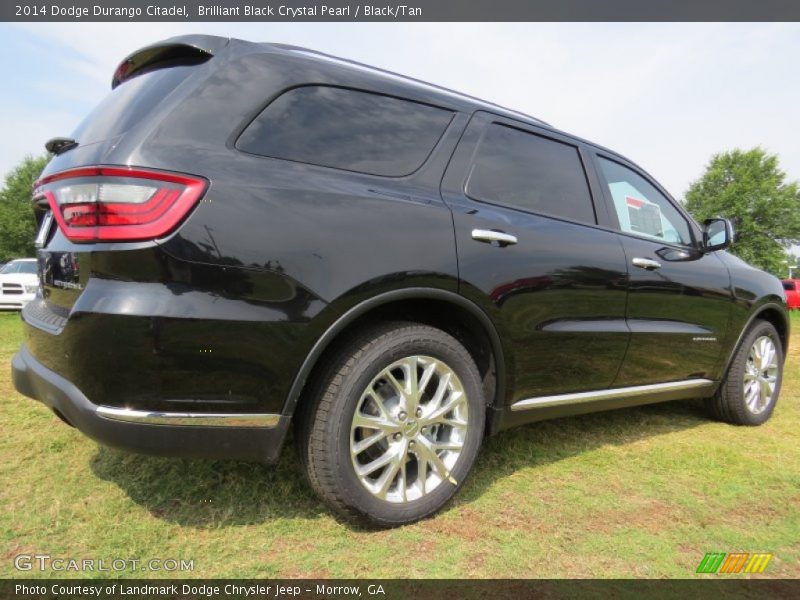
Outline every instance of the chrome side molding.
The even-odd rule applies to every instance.
[[[96,413],[101,417],[110,420],[141,424],[158,425],[215,427],[246,427],[273,428],[277,426],[280,420],[280,415],[265,413],[230,413],[168,412],[147,411],[105,406],[97,406]]]
[[[659,393],[711,387],[715,383],[710,380],[701,378],[655,384],[643,385],[593,391],[538,397],[521,400],[511,405],[511,411],[520,411],[544,407],[598,401],[619,398],[627,398]]]

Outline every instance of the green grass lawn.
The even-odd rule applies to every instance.
[[[278,465],[151,458],[104,449],[60,421],[44,407],[14,392],[8,365],[22,338],[18,314],[0,314],[0,474],[2,555],[0,577],[41,576],[38,572],[20,573],[13,568],[13,557],[24,552],[83,558],[178,558],[194,560],[193,573],[151,573],[155,576],[240,577],[691,577],[705,552],[771,552],[775,555],[763,576],[799,577],[800,569],[800,334],[794,333],[781,400],[771,421],[760,428],[735,427],[708,420],[699,402],[671,403],[541,423],[501,434],[485,443],[475,471],[453,504],[435,518],[391,531],[363,531],[335,520],[311,493],[292,448],[287,446]],[[800,332],[800,318],[794,318],[794,330]]]

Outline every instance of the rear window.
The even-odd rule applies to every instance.
[[[149,113],[192,72],[193,66],[175,66],[173,67],[156,69],[136,76],[116,87],[81,123],[71,136],[82,145],[111,138],[129,130]]]
[[[784,281],[782,282],[784,290],[790,291],[794,291],[795,289],[795,282],[791,281]]]
[[[242,151],[263,156],[382,176],[401,176],[410,174],[424,163],[452,119],[453,112],[427,105],[372,93],[326,86],[304,86],[287,91],[268,105],[240,136],[235,146]]]

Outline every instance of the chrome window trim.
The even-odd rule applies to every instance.
[[[148,411],[106,406],[97,406],[96,413],[101,417],[109,420],[140,424],[157,425],[214,427],[244,427],[273,428],[277,426],[280,420],[280,415],[267,413],[229,413],[169,412]]]
[[[619,398],[626,398],[640,396],[662,392],[667,392],[708,387],[714,384],[713,380],[699,378],[686,380],[670,382],[584,392],[529,398],[513,403],[510,407],[512,411],[520,411],[550,406],[598,401]]]

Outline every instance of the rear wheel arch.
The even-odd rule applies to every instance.
[[[436,327],[456,337],[469,351],[478,367],[483,379],[487,406],[503,406],[508,383],[507,354],[503,348],[501,339],[494,324],[485,312],[473,302],[454,292],[433,288],[408,288],[383,293],[359,303],[348,310],[331,324],[319,338],[306,357],[295,377],[284,405],[283,415],[293,415],[302,399],[303,392],[325,357],[359,330],[384,321],[411,321]]]
[[[321,361],[318,372],[309,380],[309,391],[295,415],[295,442],[313,490],[344,518],[369,526],[392,527],[422,519],[441,509],[451,499],[470,474],[482,441],[486,415],[480,374],[470,353],[458,340],[441,329],[420,323],[404,321],[382,321],[358,328]]]

